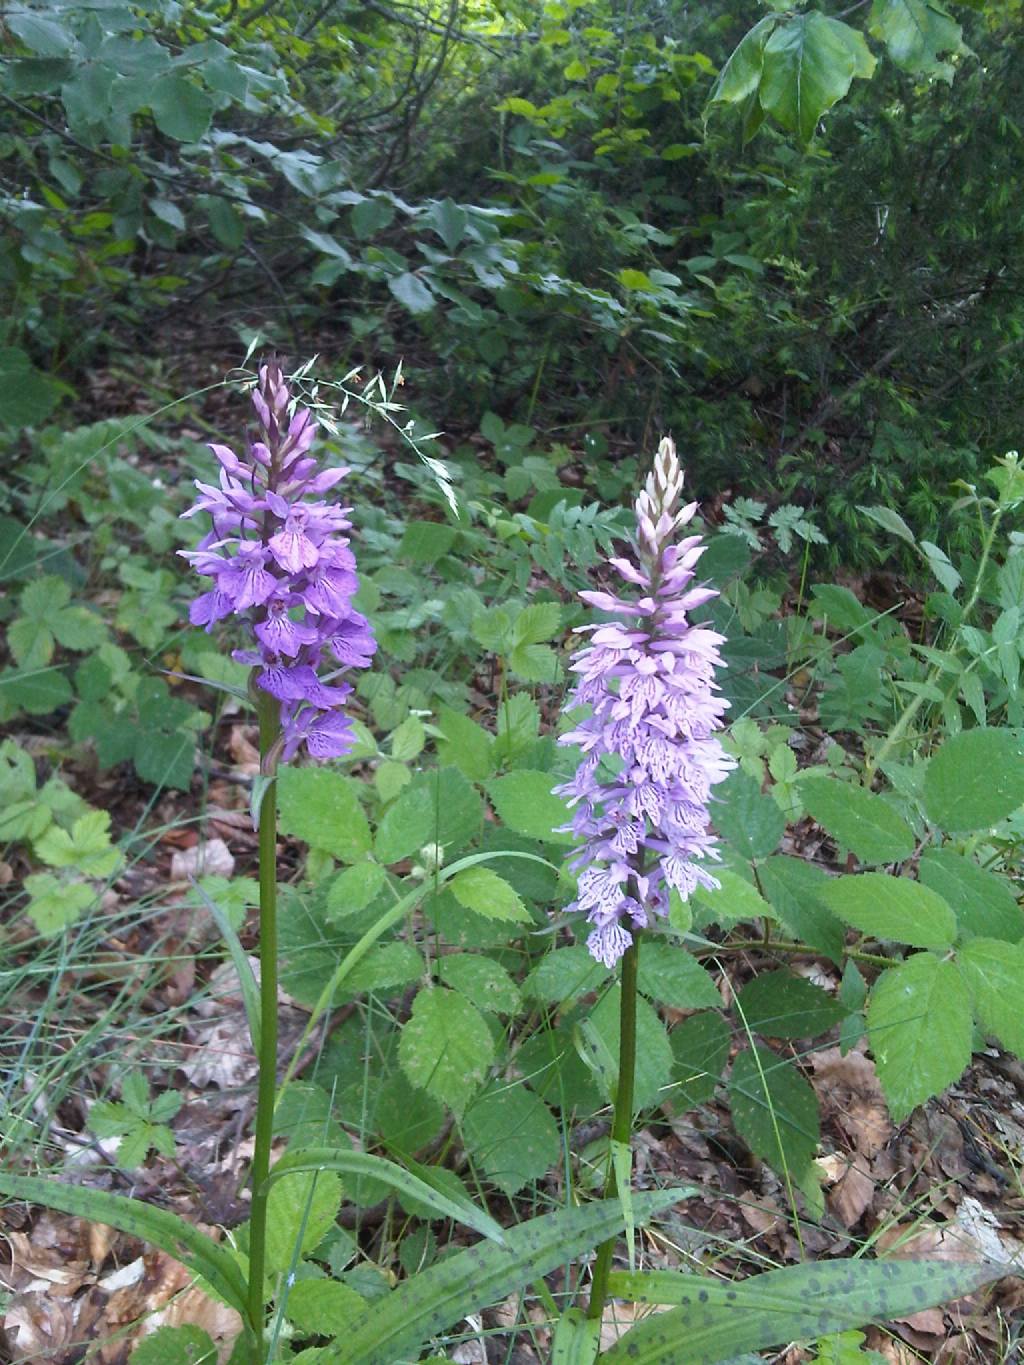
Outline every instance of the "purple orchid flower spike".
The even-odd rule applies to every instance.
[[[245,461],[223,444],[210,445],[220,465],[219,485],[197,482],[198,498],[185,516],[209,512],[215,529],[194,552],[182,552],[201,576],[212,579],[215,586],[192,601],[189,620],[209,630],[229,616],[243,617],[252,633],[254,647],[235,652],[235,657],[256,667],[255,684],[282,702],[282,757],[288,761],[302,748],[317,761],[343,756],[354,746],[352,726],[342,709],[352,687],[344,682],[328,685],[343,667],[368,667],[377,646],[368,620],[351,606],[359,584],[347,535],[349,509],[320,499],[350,471],[346,469],[317,469],[317,460],[308,456],[318,426],[309,410],[295,407],[279,366],[273,362],[262,367],[252,400],[260,429]],[[324,660],[330,672],[322,679],[317,672]]]
[[[592,955],[610,969],[633,943],[633,934],[667,913],[670,888],[686,899],[699,886],[719,886],[705,864],[719,855],[708,828],[710,791],[735,765],[715,737],[728,703],[717,695],[715,677],[723,636],[688,621],[688,612],[718,595],[708,587],[691,587],[703,548],[700,536],[674,537],[694,518],[696,502],[679,507],[683,476],[672,440],[662,439],[651,475],[636,502],[637,556],[607,561],[628,588],[639,591],[629,598],[606,592],[582,592],[581,599],[618,620],[584,628],[591,640],[573,655],[572,670],[578,677],[567,707],[588,712],[559,742],[580,747],[584,756],[572,780],[554,789],[574,808],[567,830],[581,839],[569,865],[580,872],[577,898],[567,909],[583,913],[593,928],[586,943]],[[615,775],[601,765],[606,756],[618,759]]]

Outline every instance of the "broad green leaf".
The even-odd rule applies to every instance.
[[[368,822],[359,801],[355,784],[342,774],[327,768],[303,768],[284,766],[279,772],[277,781],[281,831],[305,841],[310,847],[324,850],[344,862],[355,863],[371,850],[371,838]]]
[[[972,1015],[967,989],[955,964],[930,953],[920,953],[882,974],[873,988],[867,1011],[868,1034],[880,1080],[895,1121],[902,1122],[917,1105],[936,1095],[959,1078],[971,1059]]]
[[[493,739],[482,727],[463,713],[443,707],[438,716],[438,726],[444,738],[438,742],[438,754],[442,763],[452,764],[469,779],[475,781],[484,781],[494,773]]]
[[[936,0],[874,0],[867,26],[871,35],[886,45],[890,57],[897,65],[910,72],[952,79],[953,69],[952,64],[940,60],[940,54],[958,54],[965,51],[961,27]]]
[[[728,1059],[730,1044],[730,1031],[723,1017],[715,1011],[705,1011],[686,1018],[671,1031],[669,1038],[674,1057],[673,1084],[665,1099],[673,1113],[681,1113],[711,1100]]]
[[[450,883],[451,892],[464,907],[489,919],[507,920],[522,923],[532,923],[532,918],[528,909],[510,884],[489,867],[477,865],[458,874]]]
[[[414,316],[424,315],[434,309],[436,301],[434,295],[420,277],[412,272],[407,271],[388,278],[388,287],[393,296]]]
[[[643,942],[639,956],[638,989],[657,1003],[679,1009],[695,1009],[721,1007],[721,997],[710,975],[683,946],[654,941]]]
[[[957,964],[967,984],[978,1020],[984,1032],[995,1037],[1003,1047],[1020,1057],[1024,1057],[1024,1004],[1021,997],[1024,984],[1024,944],[978,937],[969,941],[958,953]]]
[[[457,768],[447,767],[419,774],[385,813],[378,828],[375,845],[376,855],[381,862],[390,864],[417,853],[426,846],[437,844],[446,852],[459,849],[478,833],[482,814],[482,806],[479,795]]]
[[[570,813],[563,800],[552,792],[555,781],[551,774],[534,770],[520,769],[493,780],[487,784],[487,790],[496,811],[503,823],[512,830],[547,843],[572,844],[573,835],[555,831],[569,822]]]
[[[12,622],[7,632],[7,641],[12,655],[20,667],[28,671],[42,668],[49,663],[53,656],[55,647],[55,638],[45,618],[22,617]]]
[[[398,1359],[415,1356],[423,1342],[477,1309],[499,1302],[509,1293],[573,1259],[620,1231],[624,1220],[619,1200],[608,1200],[530,1220],[508,1230],[505,1247],[486,1245],[455,1253],[403,1283],[386,1298],[377,1302],[349,1331],[344,1339],[324,1349],[322,1365],[391,1365]],[[634,1212],[638,1222],[646,1221],[684,1196],[678,1190],[669,1190],[651,1194],[634,1194]]]
[[[880,796],[841,779],[813,776],[802,780],[799,785],[799,793],[812,817],[864,863],[896,862],[908,858],[914,852],[915,840],[913,830],[898,812]]]
[[[62,57],[70,52],[74,44],[72,34],[55,18],[50,18],[41,13],[22,10],[6,17],[5,24],[29,49],[43,57]]]
[[[603,966],[595,960],[583,945],[573,945],[547,952],[531,971],[523,984],[523,992],[527,997],[551,1004],[571,1002],[586,993],[599,989],[608,977]]]
[[[268,1275],[287,1272],[296,1258],[313,1250],[322,1240],[335,1221],[342,1199],[342,1184],[337,1174],[320,1166],[309,1169],[299,1166],[273,1171],[267,1202],[266,1261]]]
[[[482,1011],[504,1014],[512,1014],[518,1011],[522,1001],[519,988],[506,970],[493,960],[478,954],[455,953],[443,955],[438,962],[438,975],[443,982],[463,995]]]
[[[432,836],[436,826],[435,814],[419,791],[405,790],[385,812],[379,823],[374,843],[374,852],[381,863],[390,865],[414,855],[433,841]]]
[[[990,828],[1018,809],[1024,802],[1024,755],[1021,738],[1005,728],[976,728],[947,739],[927,764],[924,785],[924,803],[927,817],[945,831],[967,832]]]
[[[490,1239],[502,1243],[505,1235],[499,1224],[465,1198],[455,1199],[393,1162],[367,1153],[322,1147],[310,1147],[296,1150],[289,1149],[271,1170],[268,1183],[272,1190],[279,1181],[296,1173],[310,1175],[320,1172],[334,1172],[372,1178],[381,1182],[397,1193],[426,1205],[438,1216],[464,1224]]]
[[[90,1188],[73,1186],[44,1178],[20,1176],[0,1170],[0,1194],[23,1200],[97,1223],[102,1223],[152,1244],[205,1278],[226,1301],[246,1316],[247,1290],[243,1274],[231,1253],[177,1215],[134,1199]]]
[[[442,988],[421,990],[414,1001],[411,1017],[402,1029],[399,1044],[399,1061],[410,1080],[447,1105],[458,1115],[463,1113],[469,1101],[482,1084],[494,1055],[495,1044],[483,1017],[469,1001],[452,991]]]
[[[375,898],[385,885],[387,878],[386,870],[378,863],[365,860],[343,870],[332,882],[328,890],[326,903],[327,915],[330,920],[335,921],[365,909]]]
[[[181,73],[173,72],[159,77],[153,85],[149,100],[155,122],[160,131],[177,141],[190,143],[197,142],[208,130],[214,108],[214,99],[207,93]]]
[[[392,758],[401,762],[409,762],[417,757],[425,746],[426,734],[422,721],[416,715],[409,715],[391,734],[388,741]]]
[[[27,353],[17,347],[0,347],[0,427],[34,427],[42,425],[53,411],[62,388],[41,371],[34,367]]]
[[[559,1130],[549,1109],[539,1097],[520,1082],[496,1080],[472,1101],[463,1118],[461,1128],[464,1143],[471,1158],[481,1166],[488,1179],[510,1196],[531,1181],[538,1180],[559,1161],[561,1154]]]
[[[747,32],[733,51],[721,69],[708,101],[709,105],[721,103],[732,104],[740,103],[756,93],[761,80],[765,43],[778,22],[778,15],[771,14],[762,18]]]
[[[862,35],[848,25],[814,10],[808,13],[795,15],[775,27],[764,44],[762,73],[759,90],[760,102],[765,111],[775,117],[782,127],[797,134],[804,143],[810,143],[822,115],[847,94],[854,77],[868,78],[873,74],[875,61]]]
[[[813,1089],[795,1067],[768,1049],[756,1044],[751,1048],[740,1052],[734,1060],[728,1083],[730,1110],[735,1128],[754,1153],[770,1164],[774,1169],[798,1182],[808,1169],[816,1152],[820,1134],[818,1102]]]
[[[1005,1274],[1005,1268],[986,1262],[973,1264],[944,1261],[873,1261],[850,1259],[814,1262],[759,1274],[739,1283],[669,1271],[644,1273],[612,1272],[610,1293],[636,1302],[681,1305],[668,1312],[653,1315],[636,1325],[601,1357],[611,1365],[720,1365],[742,1352],[778,1346],[877,1321],[905,1317],[925,1307],[961,1297]]]
[[[917,947],[945,947],[951,945],[956,935],[956,921],[952,910],[940,896],[927,887],[906,878],[871,872],[854,875],[844,875],[831,879],[820,893],[821,899],[844,922],[864,933]]]
[[[399,556],[417,565],[434,564],[450,550],[455,542],[457,534],[456,528],[444,523],[412,520],[406,524],[398,550]]]
[[[400,1067],[396,1067],[380,1086],[375,1109],[376,1129],[388,1148],[405,1159],[422,1148],[440,1133],[445,1121],[445,1111],[441,1103],[411,1083]],[[478,1227],[486,1235],[494,1235]]]
[[[469,220],[466,210],[449,198],[432,203],[427,211],[421,215],[420,221],[427,223],[436,231],[443,241],[449,252],[454,252],[464,236]]]
[[[774,852],[785,829],[785,817],[775,801],[760,792],[760,784],[738,767],[716,790],[716,796],[713,806],[713,821],[719,833],[734,851],[747,859],[763,858]]]
[[[316,1336],[334,1337],[343,1335],[349,1328],[368,1308],[367,1301],[351,1287],[337,1280],[327,1278],[317,1279],[301,1279],[291,1287],[288,1293],[285,1315],[291,1323],[305,1333]]]
[[[514,619],[513,634],[517,644],[534,644],[549,640],[558,631],[561,620],[561,608],[558,602],[546,602],[525,607]]]
[[[671,1081],[673,1062],[672,1050],[667,1033],[655,1010],[641,997],[637,1002],[637,1053],[634,1094],[634,1108],[638,1111],[659,1103]],[[617,1067],[619,1051],[621,990],[616,983],[590,1011],[587,1022],[600,1039],[608,1055]]]
[[[129,1359],[129,1365],[217,1365],[219,1354],[216,1346],[204,1330],[194,1325],[185,1325],[176,1327],[162,1327],[142,1340],[134,1349]]]
[[[712,864],[709,869],[719,884],[717,889],[709,889],[699,885],[693,894],[693,899],[705,907],[715,922],[725,925],[767,917],[774,918],[773,907],[766,902],[753,884],[735,871]]]
[[[921,882],[940,895],[954,909],[962,935],[1003,939],[1015,943],[1024,938],[1024,914],[1018,904],[1011,885],[1006,879],[980,866],[976,861],[949,848],[929,848],[920,856],[918,872]]]
[[[592,1365],[597,1358],[600,1343],[601,1321],[588,1319],[580,1308],[570,1308],[560,1318],[555,1328],[551,1349],[551,1365]]]
[[[841,960],[845,936],[843,927],[820,897],[820,891],[830,883],[823,870],[803,859],[780,854],[769,857],[759,868],[759,878],[774,911],[785,928],[802,942],[816,948],[837,963]]]
[[[792,1039],[813,1037],[828,1030],[844,1016],[845,1010],[835,999],[806,979],[785,969],[758,975],[751,980],[736,994],[736,1010],[745,1026],[768,1037]]]

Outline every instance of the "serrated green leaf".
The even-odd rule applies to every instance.
[[[70,833],[56,825],[51,825],[40,838],[35,841],[34,848],[38,857],[51,866],[59,868],[75,868],[86,877],[105,878],[112,873],[120,861],[120,852],[110,844],[110,814],[104,811],[92,810],[76,819]]]
[[[530,972],[523,985],[523,993],[530,998],[553,1004],[572,1002],[580,996],[599,988],[607,978],[607,972],[581,943],[556,949],[547,953]]]
[[[438,717],[438,726],[444,738],[438,742],[438,753],[442,763],[452,764],[468,778],[474,781],[484,781],[494,773],[493,739],[483,728],[463,713],[442,707]]]
[[[682,1305],[668,1312],[651,1315],[624,1335],[601,1358],[610,1365],[711,1365],[722,1365],[742,1351],[765,1349],[876,1321],[905,1317],[925,1307],[960,1297],[998,1278],[1006,1269],[989,1263],[955,1264],[948,1261],[875,1261],[851,1259],[814,1262],[759,1274],[739,1283],[669,1271],[642,1273],[612,1272],[609,1285],[611,1294],[638,1302]]]
[[[816,776],[801,780],[798,791],[812,817],[846,848],[851,849],[863,863],[876,863],[900,861],[909,857],[915,851],[914,831],[898,812],[879,795],[839,779]]]
[[[713,813],[714,824],[724,840],[741,856],[748,859],[760,859],[774,852],[785,829],[785,817],[776,803],[768,796],[762,794],[759,783],[739,767],[717,787]]]
[[[463,1118],[461,1128],[468,1153],[482,1168],[487,1177],[508,1195],[512,1195],[532,1180],[538,1180],[560,1160],[561,1148],[558,1128],[548,1108],[538,1096],[520,1083],[494,1081],[472,1101]]]
[[[1018,904],[1011,885],[1007,880],[951,848],[929,848],[922,853],[918,866],[918,874],[921,882],[941,896],[954,910],[962,935],[996,938],[1016,942],[1024,937],[1024,914]]]
[[[715,890],[699,885],[693,893],[693,899],[705,907],[714,921],[726,925],[765,917],[774,918],[773,907],[765,901],[753,884],[731,869],[713,866],[710,870],[720,885]]]
[[[203,1329],[191,1324],[177,1327],[161,1327],[155,1332],[145,1337],[133,1350],[128,1365],[217,1365],[219,1357],[217,1348],[209,1336]]]
[[[409,762],[418,756],[425,744],[426,736],[423,722],[416,716],[410,715],[390,734],[389,743],[392,758],[401,762]]]
[[[149,99],[155,123],[162,133],[179,142],[197,142],[208,130],[214,108],[214,99],[196,84],[180,73],[172,72],[159,77],[152,86]]]
[[[924,779],[924,805],[929,819],[946,831],[967,832],[989,828],[1017,810],[1024,802],[1024,755],[1021,738],[1006,728],[976,728],[948,738],[929,761]]]
[[[306,842],[310,847],[324,850],[344,862],[357,862],[371,850],[371,837],[368,822],[359,801],[355,784],[340,773],[327,768],[301,768],[285,766],[278,773],[278,796],[281,830]]]
[[[326,1279],[300,1279],[288,1292],[286,1316],[291,1323],[302,1331],[311,1335],[333,1337],[343,1335],[368,1307],[367,1301],[351,1287],[339,1281]]]
[[[328,919],[335,921],[359,912],[371,903],[383,888],[387,880],[385,869],[378,863],[366,861],[357,863],[341,872],[333,881],[328,889],[326,905]]]
[[[572,844],[572,834],[556,833],[557,828],[568,823],[570,813],[563,800],[552,792],[554,781],[551,774],[532,770],[520,769],[493,780],[487,784],[487,790],[496,811],[504,824],[514,831],[548,843]]]
[[[489,958],[477,954],[456,953],[443,955],[438,961],[438,974],[443,983],[462,994],[481,1010],[503,1014],[513,1014],[520,1008],[521,1000],[519,988],[505,969]]]
[[[730,1110],[737,1131],[755,1153],[777,1170],[798,1182],[810,1166],[816,1151],[820,1135],[818,1103],[813,1089],[797,1070],[770,1050],[756,1044],[751,1048],[740,1052],[734,1060],[728,1083]]]
[[[1024,1057],[1024,1010],[1021,997],[1024,980],[1024,944],[978,937],[971,939],[958,953],[956,961],[970,993],[976,1015],[983,1030],[997,1039],[1003,1047],[1020,1057]]]
[[[458,993],[442,988],[420,991],[414,1002],[411,1017],[402,1029],[399,1044],[399,1060],[406,1074],[412,1082],[440,1100],[459,1115],[482,1084],[494,1055],[495,1045],[484,1019],[472,1004]]]
[[[665,1100],[673,1113],[680,1113],[711,1100],[728,1059],[730,1044],[730,1030],[721,1015],[713,1011],[706,1011],[691,1016],[680,1023],[670,1033],[669,1038],[674,1058],[673,1083]]]
[[[721,1005],[721,997],[710,975],[682,945],[649,941],[644,943],[639,955],[638,978],[638,989],[657,1003],[679,1009],[715,1008]]]
[[[26,877],[23,884],[30,897],[27,912],[42,936],[50,937],[76,921],[84,910],[95,904],[98,898],[96,891],[84,882],[65,882],[50,874],[33,874]]]
[[[792,1039],[813,1037],[824,1032],[840,1021],[846,1011],[832,997],[806,979],[786,970],[781,970],[758,975],[746,984],[736,995],[736,1011],[746,1027],[767,1037]]]
[[[510,884],[489,867],[477,865],[458,874],[450,883],[451,892],[462,906],[486,918],[525,923],[533,922],[530,912]]]
[[[317,1166],[314,1170],[289,1168],[275,1169],[267,1200],[266,1246],[267,1274],[283,1273],[289,1270],[295,1258],[316,1248],[335,1221],[342,1200],[342,1185],[338,1174]]]
[[[641,997],[637,1002],[637,1053],[634,1092],[634,1106],[637,1111],[651,1107],[659,1103],[671,1081],[673,1058],[671,1046],[663,1024],[654,1009]],[[617,1067],[619,1054],[621,989],[616,983],[590,1011],[586,1023],[601,1042],[603,1051]],[[647,945],[643,945],[640,954],[641,963]],[[612,1089],[616,1082],[612,1076],[609,1080]]]
[[[914,955],[903,963],[883,973],[872,990],[867,1013],[868,1038],[874,1054],[878,1076],[895,1120],[901,1123],[917,1105],[934,1096],[958,1079],[971,1059],[972,1015],[967,989],[954,963],[926,952]]]
[[[844,923],[873,936],[919,947],[943,947],[951,945],[956,935],[956,921],[952,910],[938,894],[927,887],[906,878],[871,872],[854,875],[844,875],[831,879],[819,894],[824,902]]]
[[[759,878],[774,911],[785,928],[802,942],[816,948],[837,963],[841,960],[845,937],[843,927],[821,899],[820,892],[830,882],[823,870],[802,859],[780,854],[769,857],[759,868]]]

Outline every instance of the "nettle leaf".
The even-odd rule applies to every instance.
[[[358,798],[356,784],[340,773],[327,768],[303,768],[285,766],[278,773],[278,799],[282,832],[301,839],[313,848],[324,850],[342,861],[352,863],[364,857],[371,849],[370,829]]]
[[[891,59],[900,67],[911,72],[952,79],[954,69],[950,63],[939,60],[940,54],[957,54],[967,51],[960,25],[937,0],[874,0],[867,27],[872,36],[885,43]]]
[[[658,1003],[678,1009],[712,1008],[721,1006],[721,997],[710,975],[683,946],[647,941],[639,954],[638,987],[642,993]]]
[[[471,1103],[462,1121],[461,1130],[468,1153],[482,1167],[487,1178],[511,1196],[532,1180],[538,1180],[561,1159],[561,1144],[558,1127],[549,1109],[539,1097],[520,1082],[494,1081]]]
[[[804,143],[810,142],[822,115],[846,95],[854,78],[870,78],[876,63],[861,33],[842,22],[815,11],[796,15],[775,27],[765,42],[759,96],[761,107],[775,118],[782,127],[797,134]]]
[[[705,1103],[712,1098],[728,1059],[730,1047],[730,1030],[722,1016],[714,1011],[706,1011],[691,1016],[676,1026],[668,1036],[674,1057],[673,1084],[666,1098],[673,1112],[680,1113]]]
[[[1017,942],[1024,937],[1024,916],[1014,894],[1013,888],[1007,880],[951,848],[929,848],[924,851],[919,861],[918,874],[922,883],[940,895],[954,909],[961,935],[985,937]]]
[[[736,995],[736,1009],[747,1027],[768,1037],[792,1039],[812,1037],[824,1032],[840,1021],[846,1012],[839,1003],[824,991],[804,978],[786,970],[763,973],[749,981]]]
[[[978,937],[971,940],[958,953],[957,964],[970,992],[977,1018],[983,1030],[997,1039],[1001,1045],[1019,1057],[1024,1057],[1024,1010],[1021,999],[1022,984],[1024,980],[1024,944]]]
[[[958,1079],[970,1061],[972,1036],[972,1012],[966,984],[954,963],[925,952],[914,955],[901,964],[883,973],[873,988],[867,1012],[868,1033],[880,1081],[895,1120],[902,1121],[919,1104],[936,1095]]]
[[[523,923],[533,922],[530,912],[510,884],[490,868],[479,864],[459,873],[449,882],[450,890],[460,904],[468,909],[489,919],[507,920]]]
[[[845,847],[853,851],[863,863],[896,862],[910,857],[915,847],[915,836],[909,824],[883,797],[839,779],[815,776],[800,780],[799,791],[810,815]]]
[[[927,764],[924,783],[924,804],[927,817],[945,831],[968,832],[990,828],[1018,809],[1024,802],[1024,750],[1020,736],[1005,728],[976,728],[947,739]]]
[[[762,1046],[756,1045],[740,1052],[734,1060],[728,1083],[730,1110],[736,1130],[753,1151],[780,1173],[788,1173],[797,1183],[810,1168],[820,1137],[819,1104],[811,1086],[793,1066]]]
[[[484,1019],[468,999],[443,987],[419,991],[414,1002],[411,1017],[402,1029],[399,1042],[399,1060],[409,1080],[444,1103],[458,1115],[463,1113],[469,1101],[482,1084],[495,1053],[495,1043]]]
[[[489,958],[474,954],[457,953],[443,955],[438,962],[438,975],[443,982],[463,995],[483,1011],[511,1015],[519,1010],[521,1000],[519,988],[505,969]]]
[[[574,838],[571,834],[555,832],[569,822],[570,812],[562,798],[553,794],[552,790],[555,780],[550,773],[525,769],[520,769],[492,780],[487,786],[487,791],[500,820],[512,830],[547,843],[571,844]]]
[[[951,908],[938,894],[927,887],[906,878],[871,872],[832,878],[820,893],[822,900],[843,921],[854,928],[877,937],[924,948],[950,946],[956,935],[956,920]]]

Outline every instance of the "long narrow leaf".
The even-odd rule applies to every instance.
[[[170,1212],[127,1197],[78,1186],[65,1185],[49,1179],[0,1172],[0,1193],[116,1228],[160,1248],[206,1280],[233,1307],[247,1319],[247,1295],[245,1279],[239,1266],[229,1252],[182,1218]]]
[[[299,1171],[322,1171],[329,1170],[371,1177],[435,1210],[440,1216],[460,1222],[499,1244],[505,1243],[505,1232],[497,1222],[474,1205],[468,1198],[464,1201],[453,1198],[450,1193],[442,1192],[390,1160],[365,1153],[332,1148],[306,1148],[289,1152],[276,1163],[267,1181],[267,1187],[283,1176]]]
[[[747,1351],[755,1351],[797,1340],[814,1340],[822,1336],[902,1316],[959,1297],[1007,1274],[1007,1266],[984,1262],[969,1264],[921,1260],[868,1261],[847,1259],[788,1267],[733,1284],[703,1276],[667,1272],[611,1274],[609,1289],[613,1295],[639,1302],[680,1305],[637,1324],[600,1358],[603,1365],[676,1365],[684,1359],[688,1365],[717,1365]]]
[[[510,1293],[614,1235],[623,1227],[623,1212],[618,1200],[609,1200],[532,1219],[506,1231],[506,1245],[481,1244],[451,1256],[406,1281],[353,1323],[345,1338],[324,1349],[320,1365],[387,1365],[415,1353],[425,1340],[474,1311],[500,1301]],[[679,1189],[639,1195],[634,1198],[634,1213],[641,1221],[693,1193]]]

